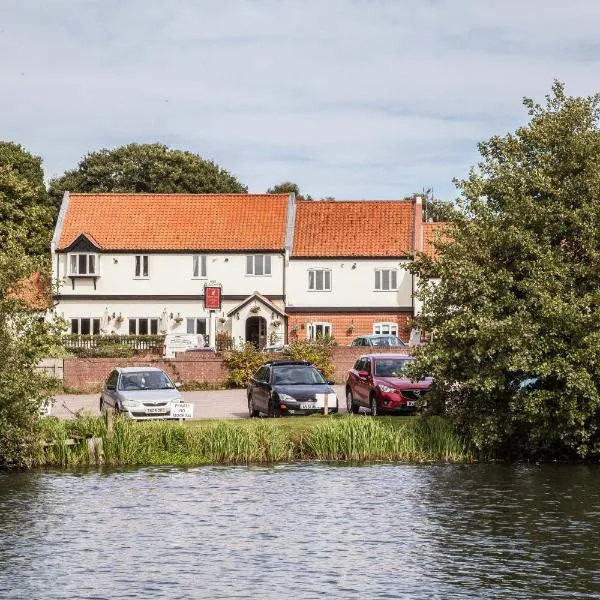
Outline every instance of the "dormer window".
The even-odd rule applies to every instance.
[[[95,277],[99,275],[98,268],[98,258],[97,254],[89,253],[71,253],[69,256],[69,276],[88,276]]]

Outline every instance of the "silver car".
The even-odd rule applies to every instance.
[[[101,412],[110,406],[118,413],[129,418],[139,420],[179,418],[179,415],[173,415],[174,407],[184,402],[183,398],[177,388],[179,384],[174,384],[165,372],[158,368],[152,367],[130,367],[126,368],[115,368],[108,377],[101,392],[100,407]]]

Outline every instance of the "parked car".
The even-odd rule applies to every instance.
[[[432,382],[431,378],[415,382],[405,375],[407,367],[416,359],[408,354],[368,354],[360,357],[348,374],[346,385],[346,399],[348,413],[358,413],[361,406],[368,408],[373,416],[385,413],[407,413],[414,412],[418,406],[418,402],[428,391]]]
[[[367,335],[358,337],[353,340],[350,345],[353,346],[388,347],[405,347],[408,345],[397,336],[385,334],[374,334],[372,335]]]
[[[304,414],[323,413],[326,399],[329,412],[334,413],[338,411],[338,399],[332,387],[333,382],[326,381],[318,370],[310,362],[294,360],[271,360],[260,368],[250,380],[247,388],[248,408],[250,417],[257,417],[262,413],[272,417],[288,414]]]
[[[100,410],[103,411],[110,406],[117,412],[129,418],[139,420],[179,418],[191,418],[190,413],[186,413],[186,409],[191,410],[191,405],[184,403],[184,399],[177,388],[178,384],[173,383],[167,374],[159,368],[151,367],[130,367],[126,368],[115,368],[108,377],[102,389],[100,400]]]

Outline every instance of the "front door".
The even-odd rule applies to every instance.
[[[246,321],[246,342],[250,342],[258,348],[261,349],[265,347],[267,343],[267,323],[265,318],[258,316],[248,317]]]

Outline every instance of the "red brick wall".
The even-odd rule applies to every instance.
[[[144,366],[154,366],[162,369],[170,375],[174,380],[183,382],[198,381],[221,386],[227,378],[227,369],[220,355],[212,352],[202,352],[200,353],[185,353],[171,359],[166,359],[153,357],[147,358],[116,359],[108,358],[72,358],[64,359],[64,383],[66,387],[79,390],[93,390],[103,383],[110,372],[115,367]]]
[[[293,341],[297,339],[306,339],[307,334],[306,327],[309,322],[327,322],[332,324],[332,335],[340,345],[348,345],[356,336],[373,334],[373,324],[377,322],[389,322],[398,324],[398,334],[404,341],[408,341],[410,333],[408,322],[412,315],[411,313],[388,313],[380,312],[358,313],[353,312],[323,313],[316,312],[312,313],[291,313],[288,318],[288,340]]]

